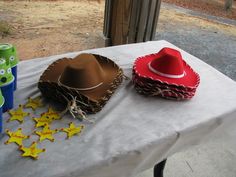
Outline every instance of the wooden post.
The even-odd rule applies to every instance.
[[[225,9],[228,10],[232,9],[233,1],[234,0],[225,0]]]
[[[104,24],[104,28],[103,32],[105,37],[105,42],[106,46],[117,45],[123,44],[130,43],[142,42],[152,40],[155,38],[157,23],[159,15],[161,0],[106,0],[105,7]]]

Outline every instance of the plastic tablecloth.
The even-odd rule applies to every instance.
[[[157,52],[164,47],[170,47],[179,49],[183,57],[201,76],[201,82],[195,97],[188,101],[178,101],[168,100],[156,97],[145,97],[137,93],[134,89],[130,80],[125,80],[100,112],[88,117],[96,120],[95,124],[90,124],[82,121],[85,126],[84,130],[79,136],[75,136],[70,139],[66,139],[66,134],[62,132],[55,134],[55,142],[45,141],[39,143],[39,148],[46,148],[46,152],[41,153],[38,160],[34,160],[22,157],[17,145],[13,144],[5,145],[4,143],[9,137],[5,134],[2,135],[0,141],[0,176],[5,177],[121,177],[133,176],[146,169],[153,167],[156,163],[161,161],[171,155],[199,143],[204,139],[217,132],[228,129],[227,126],[235,124],[236,108],[236,83],[232,80],[212,67],[195,57],[167,42],[168,41],[156,41],[89,50],[84,52],[99,54],[107,57],[113,60],[122,67],[127,76],[131,78],[132,66],[134,61],[137,57]],[[50,63],[62,57],[73,57],[82,52],[75,52],[66,54],[20,62],[18,66],[18,88],[15,94],[15,108],[19,104],[24,104],[29,96],[34,97],[41,94],[36,85],[40,76]],[[34,123],[29,116],[22,125],[15,121],[5,123],[9,116],[6,112],[4,115],[4,129],[8,128],[13,131],[21,127],[24,134],[31,134],[34,130]],[[56,128],[67,127],[69,122],[73,122],[78,126],[81,122],[74,119],[68,114],[62,120],[54,121],[51,128]],[[31,112],[32,116],[36,117],[48,107],[45,102],[44,108],[39,109],[35,112],[29,109],[25,111]],[[39,137],[32,135],[30,139],[23,142],[25,146],[29,145]]]

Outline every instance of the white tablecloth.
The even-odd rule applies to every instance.
[[[154,164],[161,161],[174,153],[198,143],[203,139],[217,130],[222,126],[235,123],[236,107],[236,83],[232,80],[197,58],[181,50],[183,57],[201,76],[201,82],[195,97],[189,101],[182,101],[178,102],[159,98],[148,98],[141,95],[137,94],[132,85],[129,81],[124,81],[109,101],[101,112],[89,116],[96,119],[96,123],[92,125],[85,123],[85,129],[80,136],[75,136],[69,140],[65,140],[66,134],[61,132],[55,135],[55,143],[45,141],[39,144],[39,147],[46,148],[46,152],[40,154],[39,160],[33,160],[29,158],[23,158],[20,156],[21,152],[17,150],[18,146],[14,144],[6,145],[3,143],[9,138],[5,134],[0,140],[0,177],[126,177],[134,175],[143,170],[153,167]],[[35,96],[40,93],[37,87],[37,83],[40,76],[50,63],[65,56],[70,57],[74,57],[78,52],[25,61],[19,63],[18,89],[15,93],[15,106],[25,103],[28,96]],[[89,50],[90,52],[106,56],[117,62],[124,70],[126,75],[131,77],[132,65],[136,57],[157,52],[164,47],[169,47],[178,48],[173,45],[165,41],[150,42]],[[21,124],[15,121],[8,123],[4,122],[4,127],[13,130],[22,127],[24,134],[30,134],[34,129],[34,123],[31,118],[26,118],[25,123]],[[79,125],[80,121],[72,119],[69,115],[59,121],[54,121],[51,128],[66,127],[72,121]],[[33,135],[31,139],[24,141],[24,145],[30,145],[33,140],[37,140],[37,136]],[[40,109],[35,113],[31,112],[36,116],[47,109]],[[5,120],[10,116],[6,114],[4,116]]]

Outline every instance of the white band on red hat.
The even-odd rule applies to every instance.
[[[183,73],[179,75],[175,75],[163,73],[159,71],[158,71],[151,66],[151,62],[148,63],[148,68],[153,72],[161,76],[162,76],[170,78],[176,78],[174,79],[179,78],[180,78],[184,77],[185,73],[184,71]]]

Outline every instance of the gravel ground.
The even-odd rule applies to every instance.
[[[225,7],[225,0],[162,0],[162,2],[164,2],[177,5],[178,6],[183,7],[187,9],[191,9],[197,11],[211,15],[225,17],[225,18],[236,19],[236,1],[233,2],[233,5],[231,10],[226,11],[224,5]]]
[[[170,23],[172,22],[161,25],[157,30],[156,40],[164,39],[174,44],[188,52],[203,60],[231,78],[236,80],[236,69],[235,71],[236,65],[236,35],[235,31],[230,31],[232,32],[227,33],[219,28],[210,28],[202,26],[197,24],[189,26],[188,24],[178,23]],[[163,3],[161,8],[167,9],[171,8]],[[192,16],[183,11],[183,14],[187,16]],[[181,13],[180,11],[178,8],[178,13]],[[233,27],[236,28],[236,26]]]

